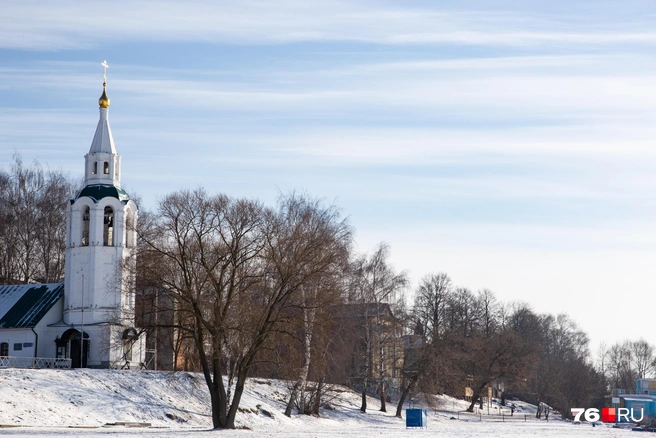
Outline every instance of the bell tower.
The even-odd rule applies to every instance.
[[[85,156],[85,176],[84,187],[70,203],[67,209],[67,228],[63,322],[76,330],[78,337],[82,334],[88,345],[87,365],[91,367],[123,366],[125,359],[125,334],[130,328],[134,333],[134,294],[132,270],[127,267],[134,262],[132,255],[136,241],[137,206],[121,188],[121,158],[117,153],[108,118],[110,101],[107,95],[106,70],[108,66],[105,60],[102,64],[104,69],[103,91],[99,101],[100,118],[89,151]]]

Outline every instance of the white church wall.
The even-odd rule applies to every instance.
[[[15,357],[34,357],[36,337],[30,328],[18,328],[14,329],[3,329],[0,333],[0,343],[5,342],[9,344],[9,348],[8,355]]]
[[[115,326],[111,328],[110,355],[110,363],[112,368],[120,369],[123,368],[138,369],[145,360],[145,334],[135,340],[124,339],[124,332],[133,326]]]
[[[84,331],[89,334],[89,349],[88,362],[87,366],[94,367],[109,368],[109,360],[110,354],[109,343],[108,341],[111,328],[106,325],[101,326],[85,327]]]
[[[64,300],[62,296],[39,322],[34,329],[38,336],[38,342],[36,350],[36,356],[48,358],[56,357],[56,349],[55,340],[62,331],[62,327],[48,327],[49,325],[61,322]]]
[[[85,154],[85,181],[89,184],[109,184],[118,186],[120,183],[120,156],[115,154],[100,152]],[[107,168],[105,171],[105,163],[107,163]]]

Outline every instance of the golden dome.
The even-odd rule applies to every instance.
[[[106,83],[103,83],[103,92],[101,96],[98,101],[100,107],[103,108],[108,108],[110,104],[110,101],[106,93]]]

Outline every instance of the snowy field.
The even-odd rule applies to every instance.
[[[194,429],[184,428],[162,429],[101,428],[96,429],[46,428],[16,428],[0,429],[0,435],[23,437],[49,437],[56,436],[79,437],[166,437],[208,437],[212,436],[231,437],[311,438],[345,437],[356,438],[373,437],[390,438],[394,437],[403,438],[439,436],[449,437],[496,438],[519,437],[559,437],[563,438],[576,437],[628,437],[637,434],[629,430],[614,429],[604,426],[591,427],[587,425],[576,426],[564,422],[504,423],[477,423],[453,422],[429,419],[428,429],[405,429],[401,421],[343,421],[331,424],[324,420],[309,422],[299,421],[293,426],[281,431],[249,430],[213,431],[206,429]]]
[[[286,382],[252,378],[248,383],[237,419],[238,430],[212,432],[208,396],[201,375],[193,373],[175,373],[101,370],[34,370],[0,369],[0,436],[35,437],[65,436],[70,437],[176,437],[180,436],[263,437],[384,437],[412,437],[431,436],[499,438],[504,437],[587,437],[633,436],[636,432],[612,428],[602,424],[594,428],[586,423],[577,425],[551,417],[549,422],[534,419],[535,407],[519,402],[514,417],[503,422],[499,415],[487,416],[487,407],[482,416],[453,413],[466,408],[466,402],[444,397],[430,404],[427,429],[406,429],[404,420],[393,417],[394,407],[388,407],[389,413],[380,413],[377,401],[370,398],[368,413],[359,413],[359,395],[338,386],[331,395],[331,409],[322,411],[322,418],[303,416],[285,417],[282,413],[287,395]],[[492,406],[490,412],[496,414],[500,409]]]

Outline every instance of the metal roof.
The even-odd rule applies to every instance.
[[[89,152],[90,154],[95,153],[102,153],[117,154],[111,130],[108,119],[108,108],[100,108],[100,118],[97,127]]]
[[[38,323],[45,315],[64,294],[64,283],[44,284],[32,284],[10,285],[0,286],[0,328],[26,328],[35,327]]]
[[[649,401],[654,401],[656,398],[656,396],[636,394],[631,394],[633,395],[619,395],[619,397],[627,401],[642,401],[640,402]]]
[[[94,184],[92,185],[88,185],[82,189],[76,197],[75,200],[85,196],[91,198],[96,203],[106,197],[113,197],[124,203],[126,203],[130,199],[128,194],[123,190],[112,185],[102,184]]]

